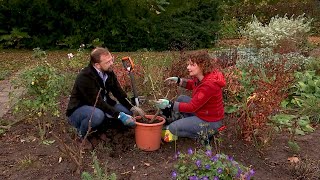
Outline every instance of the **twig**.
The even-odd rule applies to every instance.
[[[68,155],[75,164],[79,167],[81,166],[80,162],[76,157],[76,155],[77,153],[63,142],[58,136],[53,133],[52,134],[56,140],[58,140],[60,144],[62,144],[65,150],[64,151],[59,148],[64,154]]]
[[[6,125],[8,126],[0,126],[1,129],[4,129],[9,130],[11,127],[11,125]]]
[[[19,122],[24,120],[22,117],[21,119],[11,123],[5,126],[0,126],[1,129],[4,129],[8,130],[14,125]]]
[[[79,156],[80,158],[79,157],[79,162],[80,166],[78,167],[79,169],[78,169],[79,171],[81,167],[83,163],[83,153],[82,153],[84,149],[85,141],[88,137],[91,131],[92,127],[91,128],[93,114],[95,110],[97,102],[98,102],[98,99],[100,95],[102,88],[100,88],[97,94],[96,99],[94,104],[93,109],[91,113],[90,119],[87,121],[89,121],[88,124],[88,129],[85,136],[84,137],[80,146]]]
[[[139,114],[146,123],[147,119],[147,117],[146,119],[145,114],[140,114],[140,112],[138,112]],[[128,98],[126,98],[127,102],[131,105],[134,106],[136,106],[132,104]]]
[[[88,129],[85,136],[83,140],[87,139],[87,138],[91,131],[92,127],[91,128],[93,114],[95,110],[97,102],[98,102],[98,99],[100,95],[102,88],[100,88],[96,97],[95,104],[94,102],[93,110],[92,110],[88,124]],[[84,144],[84,140],[81,145],[83,146]]]
[[[158,116],[160,112],[160,108],[158,108],[155,114],[151,120],[150,121],[151,125],[155,120],[157,116]]]
[[[148,76],[151,82],[152,89],[155,101],[156,99],[157,101],[157,97],[156,97],[154,85],[151,77],[150,74]]]

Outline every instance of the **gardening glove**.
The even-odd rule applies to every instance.
[[[122,112],[120,112],[118,118],[119,119],[121,120],[124,125],[129,126],[133,126],[135,125],[135,121],[133,117]]]
[[[157,101],[153,101],[155,102],[155,106],[160,109],[170,108],[171,106],[171,102],[169,100],[165,99],[158,99]]]
[[[130,109],[131,113],[132,111],[134,115],[137,115],[143,117],[145,116],[145,112],[140,108],[136,106],[134,106]]]
[[[179,77],[170,77],[166,79],[165,82],[174,83],[179,84],[181,80]]]

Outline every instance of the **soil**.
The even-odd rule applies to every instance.
[[[149,118],[145,117],[143,118],[136,118],[136,121],[140,123],[149,124],[154,124],[159,123],[162,121],[155,118]]]
[[[228,127],[221,136],[223,140],[220,149],[221,152],[233,156],[235,160],[253,168],[256,172],[255,179],[269,180],[304,179],[320,179],[320,155],[318,151],[320,148],[319,140],[320,134],[319,128],[313,133],[303,136],[298,137],[297,140],[301,148],[300,154],[292,154],[287,146],[287,135],[283,134],[275,135],[271,145],[261,150],[257,150],[253,145],[245,142],[236,137],[231,124],[229,124],[232,120],[227,117],[225,123]],[[38,137],[38,131],[35,125],[25,120],[17,124],[1,136],[0,149],[0,179],[80,179],[80,175],[76,173],[76,165],[71,161],[70,157],[64,154],[58,149],[63,147],[57,140],[54,143],[46,145],[42,143]],[[152,152],[145,152],[136,148],[134,137],[134,129],[121,128],[107,130],[106,134],[108,138],[107,142],[101,141],[95,148],[96,155],[102,167],[108,174],[115,173],[118,179],[130,179],[134,180],[151,179],[159,180],[162,179],[170,179],[173,168],[175,152],[179,151],[186,152],[187,148],[201,146],[196,140],[184,138],[179,138],[178,141],[169,143],[162,143],[160,149]],[[64,118],[54,119],[55,123],[47,137],[48,140],[55,140],[51,134],[55,134],[69,146],[75,147],[74,143],[76,138],[74,131]],[[92,158],[90,151],[86,151],[84,155],[84,163],[83,170],[93,173],[92,164]],[[288,158],[294,156],[298,157],[300,161],[295,164],[289,163]],[[3,118],[9,120],[14,118],[9,111]]]

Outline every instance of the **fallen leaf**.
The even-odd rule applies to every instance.
[[[290,163],[298,163],[300,161],[298,157],[289,157],[288,160]]]
[[[59,157],[59,158],[58,162],[61,163],[62,161],[62,157]]]
[[[149,166],[150,166],[150,163],[144,163],[144,165]]]

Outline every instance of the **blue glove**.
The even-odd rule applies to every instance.
[[[179,84],[181,80],[179,77],[170,77],[166,79],[165,82],[168,81],[169,81],[170,84],[170,80],[172,83],[172,81],[177,84]]]
[[[122,122],[124,125],[129,126],[133,126],[135,125],[135,121],[133,117],[122,112],[120,112],[118,117]]]
[[[157,101],[153,101],[155,102],[155,106],[159,108],[160,109],[170,108],[171,106],[171,104],[169,100],[165,99],[158,99]]]

